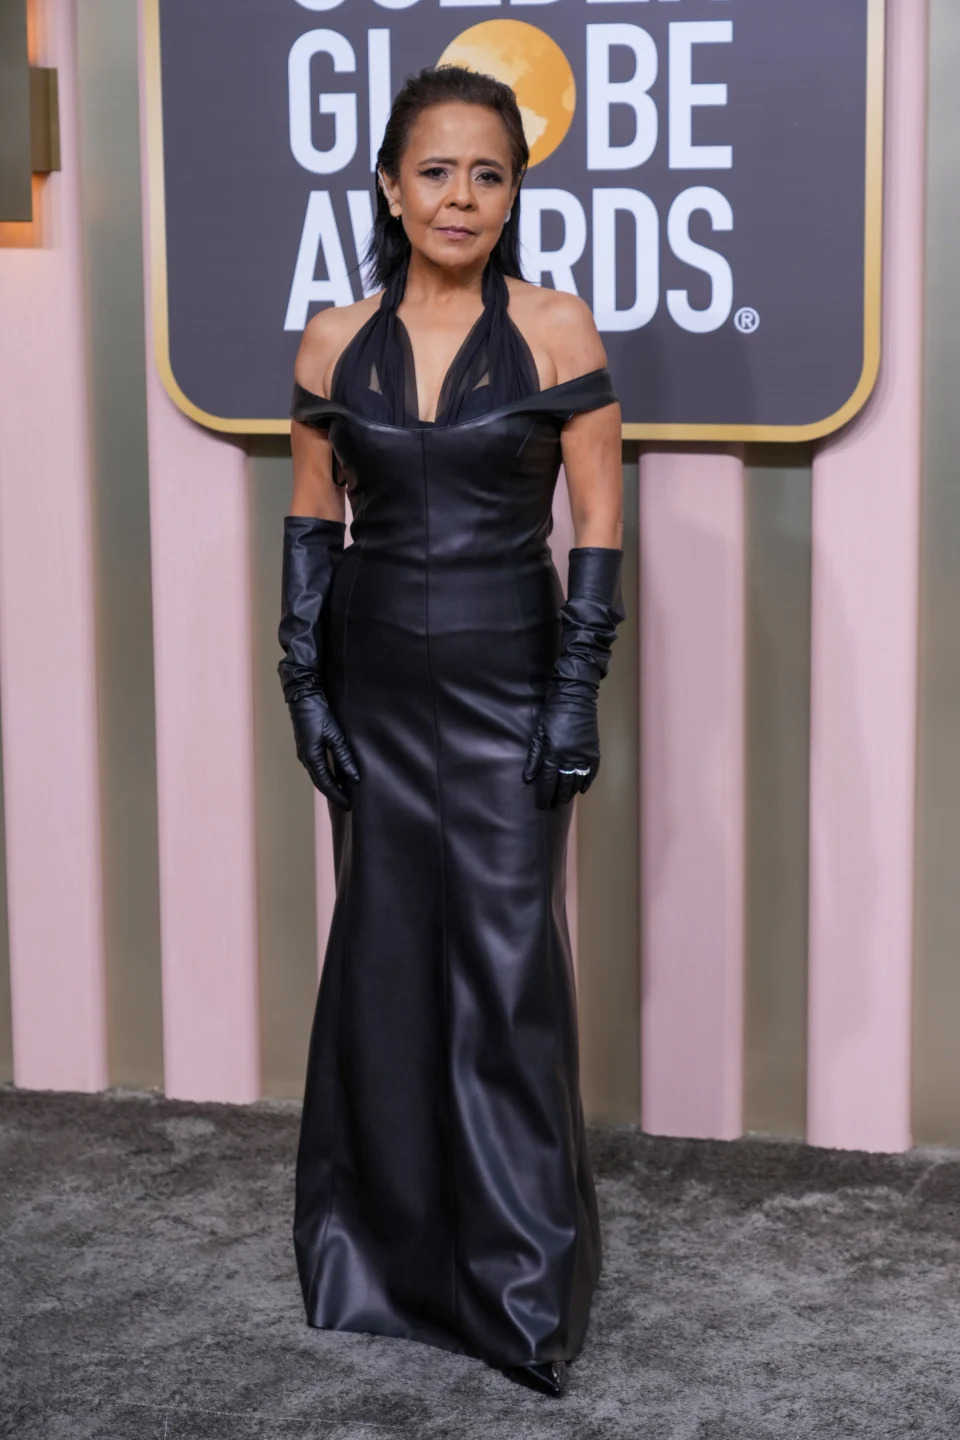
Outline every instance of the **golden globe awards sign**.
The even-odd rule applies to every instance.
[[[145,0],[157,361],[166,386],[183,410],[209,427],[236,432],[286,431],[294,358],[304,324],[322,306],[348,304],[371,292],[359,261],[372,222],[374,161],[393,96],[409,72],[450,60],[494,74],[515,88],[532,156],[521,191],[521,256],[527,280],[580,294],[593,308],[622,405],[625,437],[664,439],[804,439],[830,433],[856,413],[873,388],[879,357],[883,0]]]

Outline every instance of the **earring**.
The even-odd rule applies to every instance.
[[[512,205],[511,208],[506,214],[504,223],[510,219],[512,212]]]

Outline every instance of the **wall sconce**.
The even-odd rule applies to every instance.
[[[58,100],[57,71],[51,68],[30,66],[28,57],[27,0],[0,0],[0,222],[32,221],[32,175],[61,169]]]

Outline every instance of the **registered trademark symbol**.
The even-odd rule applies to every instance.
[[[760,326],[760,315],[753,307],[743,307],[737,311],[734,320],[737,329],[743,334],[753,334]]]

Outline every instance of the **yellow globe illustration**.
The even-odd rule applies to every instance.
[[[553,38],[534,25],[514,20],[494,20],[476,24],[461,33],[446,47],[437,63],[459,64],[478,72],[489,74],[510,86],[516,95],[530,152],[530,166],[535,165],[551,154],[562,142],[570,126],[576,105],[576,88],[573,72],[565,54]]]

